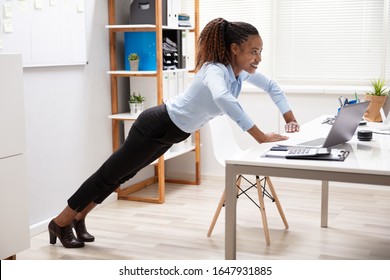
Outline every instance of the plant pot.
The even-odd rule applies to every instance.
[[[370,103],[364,114],[364,119],[371,122],[381,122],[382,120],[381,113],[380,115],[380,110],[384,104],[386,100],[387,96],[378,96],[367,94],[366,93],[365,99],[366,101],[370,101]]]
[[[133,71],[138,71],[139,65],[139,60],[131,60],[129,61],[130,65],[130,70]]]
[[[130,114],[134,115],[138,115],[143,111],[144,105],[143,103],[139,103],[129,102]]]

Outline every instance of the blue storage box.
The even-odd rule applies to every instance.
[[[129,71],[130,67],[128,57],[130,53],[137,53],[140,57],[139,67],[139,71],[157,71],[156,50],[156,32],[124,32],[125,54],[125,70]]]

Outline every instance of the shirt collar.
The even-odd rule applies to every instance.
[[[229,79],[230,83],[237,82],[240,84],[241,84],[242,80],[241,73],[239,74],[237,78],[236,78],[231,65],[230,63],[228,66],[227,64],[227,67],[229,75]]]

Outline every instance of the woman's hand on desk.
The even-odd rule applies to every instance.
[[[285,125],[285,130],[288,134],[289,133],[299,132],[300,128],[299,124],[297,122],[293,121],[294,122],[290,122]]]
[[[259,143],[272,142],[287,140],[288,138],[288,136],[278,134],[271,132],[267,133],[263,133],[255,124],[253,127],[246,131]]]
[[[265,138],[266,139],[261,142],[261,143],[268,142],[273,142],[286,140],[290,137],[283,135],[282,135],[275,133],[271,132],[269,133],[264,134]]]
[[[300,127],[292,111],[291,110],[282,115],[283,116],[286,123],[285,127],[285,131],[288,133],[290,133],[299,132],[300,128]]]

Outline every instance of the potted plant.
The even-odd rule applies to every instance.
[[[130,66],[130,70],[133,71],[138,71],[140,57],[139,56],[137,53],[130,53],[128,57],[129,62]]]
[[[371,90],[366,93],[365,99],[366,101],[370,101],[370,103],[364,115],[364,118],[368,121],[377,122],[381,122],[382,120],[381,113],[380,115],[380,110],[384,104],[386,100],[389,91],[388,90],[386,86],[386,82],[385,79],[379,78],[378,79],[372,80],[370,86],[371,84]]]
[[[143,110],[145,98],[146,97],[142,96],[139,92],[137,96],[134,92],[131,95],[130,93],[129,102],[130,113],[133,114],[137,115],[141,113]]]

